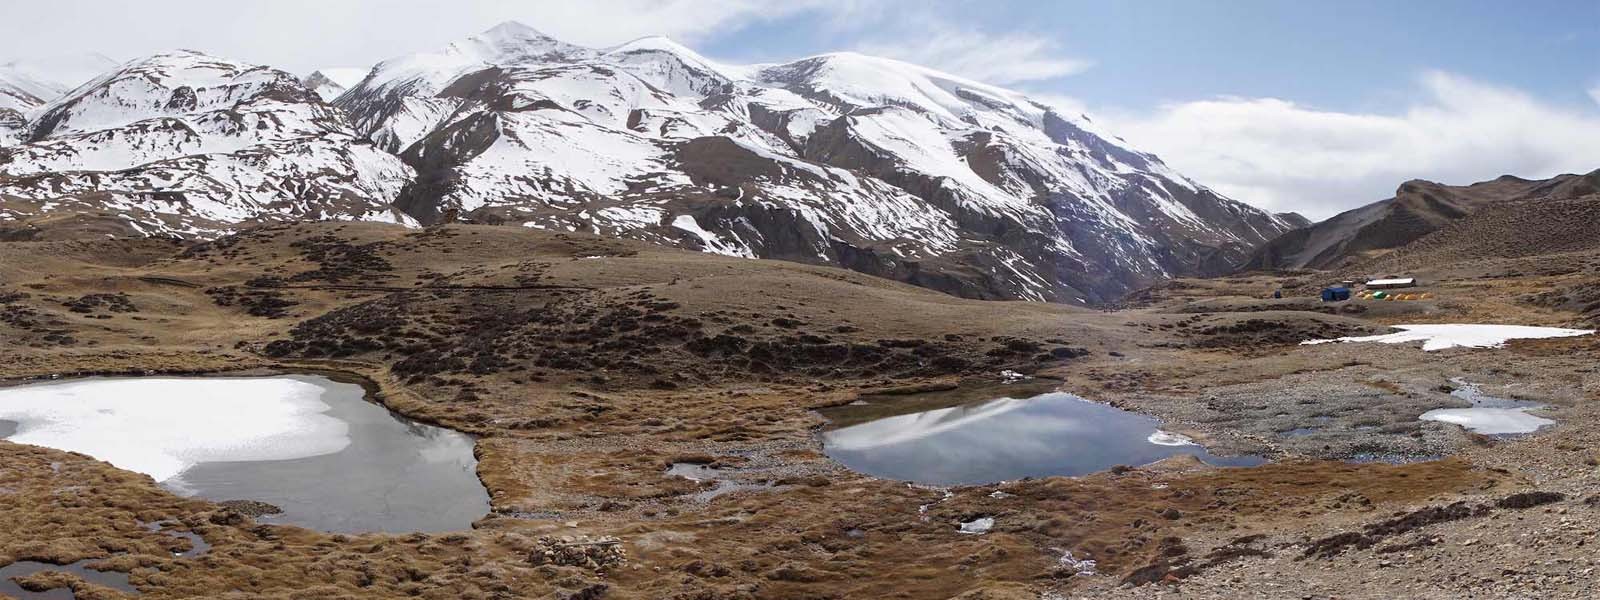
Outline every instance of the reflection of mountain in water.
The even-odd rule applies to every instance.
[[[1026,399],[1003,398],[982,403],[889,417],[823,433],[824,448],[829,456],[855,470],[882,477],[934,484],[977,484],[1032,476],[1083,475],[1118,465],[1141,465],[1179,454],[1191,454],[1209,463],[1234,466],[1260,464],[1258,457],[1215,457],[1196,445],[1153,444],[1151,439],[1162,439],[1157,420],[1063,393],[1050,393]]]
[[[1010,398],[1004,398],[977,405],[960,406],[890,417],[830,432],[825,437],[833,447],[842,450],[861,450],[920,439],[963,427],[978,421],[999,415],[1023,406],[1026,401]]]

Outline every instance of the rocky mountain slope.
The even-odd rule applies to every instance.
[[[0,148],[0,219],[15,221],[52,213],[71,214],[72,218],[124,224],[132,233],[211,237],[239,223],[260,219],[337,219],[398,220],[388,207],[412,173],[402,162],[356,135],[340,114],[285,72],[178,50],[130,62],[44,105],[33,108],[20,144]]]
[[[17,143],[24,135],[27,122],[25,114],[44,102],[40,99],[8,81],[0,78],[0,147]]]
[[[115,66],[116,62],[100,54],[88,54],[55,57],[0,63],[0,147],[17,143],[25,136],[27,113]]]
[[[344,68],[326,68],[315,71],[301,79],[301,83],[308,89],[312,91],[325,101],[331,102],[341,95],[348,89],[361,81],[367,73],[366,69]]]
[[[1109,300],[1156,278],[1230,271],[1256,246],[1299,224],[1220,196],[1102,130],[1086,117],[1070,115],[1011,91],[897,61],[848,53],[828,54],[782,64],[738,66],[716,63],[664,38],[646,38],[608,49],[580,48],[511,22],[437,50],[384,61],[329,106],[322,100],[342,88],[339,75],[324,69],[300,81],[287,73],[187,52],[163,54],[130,63],[75,91],[11,114],[13,144],[0,151],[0,219],[38,224],[41,216],[123,222],[140,233],[209,237],[240,222],[281,219],[346,218],[440,222],[456,219],[613,235],[731,255],[835,265],[971,297],[1089,303]]]
[[[1071,116],[1009,91],[905,63],[849,53],[829,54],[778,65],[721,65],[664,38],[647,38],[609,49],[579,48],[510,22],[437,51],[387,60],[336,102],[373,141],[403,157],[419,174],[398,200],[403,211],[427,223],[464,215],[474,220],[606,233],[730,254],[832,264],[976,297],[1071,301],[1106,300],[1149,278],[1231,268],[1254,246],[1292,227],[1285,220],[1219,196],[1102,131],[1085,117]]]
[[[1584,175],[1562,175],[1544,180],[1527,180],[1507,175],[1494,180],[1463,186],[1452,186],[1420,180],[1408,181],[1400,186],[1394,197],[1345,212],[1313,226],[1292,231],[1260,247],[1242,269],[1330,269],[1357,264],[1408,244],[1487,208],[1515,202],[1570,199],[1600,192],[1600,170]]]

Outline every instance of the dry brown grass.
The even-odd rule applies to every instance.
[[[472,531],[450,536],[340,536],[238,520],[208,502],[173,497],[146,479],[79,456],[0,442],[0,512],[0,560],[110,558],[149,597],[564,597],[605,586],[604,598],[950,597],[969,592],[996,597],[1075,585],[1056,563],[1062,547],[1093,555],[1108,574],[1146,566],[1179,538],[1197,551],[1250,530],[1324,527],[1434,498],[1487,493],[1522,485],[1514,478],[1456,460],[1401,466],[1293,462],[1246,470],[1219,470],[1179,464],[1076,479],[1055,478],[956,490],[955,495],[847,473],[822,457],[813,433],[823,423],[811,409],[849,401],[858,392],[919,385],[1016,368],[1062,375],[1071,390],[1111,397],[1155,391],[1197,394],[1213,386],[1278,378],[1315,367],[1285,345],[1246,357],[1226,347],[1197,351],[1195,334],[1158,326],[1184,317],[1156,309],[1105,314],[1056,306],[962,300],[845,271],[664,250],[641,244],[507,228],[454,227],[422,233],[372,224],[313,224],[274,229],[188,255],[163,242],[51,242],[12,244],[0,256],[0,290],[26,293],[12,304],[60,321],[75,343],[49,343],[39,331],[0,323],[0,377],[251,369],[328,370],[366,379],[380,401],[401,413],[478,434],[479,472],[497,512]],[[264,349],[307,320],[412,291],[427,295],[398,317],[399,329],[448,331],[445,341],[465,348],[484,330],[444,326],[464,314],[492,318],[541,307],[581,316],[640,301],[676,305],[661,314],[700,321],[707,335],[730,332],[756,340],[812,335],[840,344],[880,345],[885,356],[921,357],[833,374],[828,359],[789,358],[757,367],[732,357],[695,355],[667,342],[639,354],[590,352],[583,366],[538,365],[533,354],[481,372],[451,368],[416,379],[393,369],[407,353],[367,347],[343,356],[265,355]],[[532,564],[526,555],[540,535],[618,536],[629,550],[630,564],[608,571]],[[292,282],[281,291],[297,303],[285,319],[262,318],[212,301],[205,288],[242,285],[264,275]],[[700,503],[692,497],[702,486],[663,474],[666,464],[687,457],[720,461],[742,480],[774,487]],[[371,249],[389,270],[339,274],[339,260],[311,260],[296,242],[323,237]],[[59,301],[103,290],[128,293],[139,312],[94,319],[69,312]],[[174,518],[215,546],[199,559],[172,559],[172,540],[136,524]],[[1261,287],[1259,281],[1221,279],[1196,292],[1211,299]],[[997,515],[996,532],[978,537],[956,533],[956,523],[978,515]],[[1302,325],[1359,320],[1292,311],[1281,317]],[[1086,357],[1040,360],[1055,346],[1088,349]],[[615,333],[602,332],[570,347],[600,349]],[[1042,350],[995,354],[1016,340],[1038,344]],[[1352,492],[1371,502],[1330,508],[1331,500]],[[940,356],[967,360],[965,368],[929,369]],[[656,379],[687,372],[674,390],[656,387]],[[905,339],[935,344],[937,352],[918,356]],[[530,325],[517,332],[582,333]],[[657,373],[630,370],[622,360],[652,365]]]

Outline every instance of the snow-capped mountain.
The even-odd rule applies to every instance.
[[[589,49],[562,42],[510,22],[439,50],[386,60],[335,103],[351,115],[358,130],[417,169],[417,178],[401,196],[399,207],[426,223],[453,215],[543,228],[596,231],[724,253],[838,265],[972,296],[1063,301],[1103,301],[1153,278],[1228,269],[1258,244],[1291,228],[1287,221],[1213,193],[1097,128],[1088,118],[1065,114],[1010,91],[906,63],[851,53],[828,54],[783,64],[744,66],[719,64],[665,38],[647,38],[609,49]]]
[[[26,113],[61,95],[116,65],[115,61],[100,54],[87,54],[11,61],[0,64],[0,146],[12,145],[25,137]]]
[[[24,137],[27,123],[26,114],[45,102],[36,96],[5,80],[0,78],[0,148],[17,143]]]
[[[197,236],[216,235],[236,223],[261,218],[333,218],[398,219],[388,208],[413,172],[394,156],[377,149],[352,131],[342,116],[285,72],[179,50],[129,62],[30,112],[23,143],[0,149],[0,219],[18,219],[43,212],[67,210],[113,215],[139,232]]]
[[[266,219],[344,218],[413,219],[426,223],[458,219],[624,236],[717,253],[835,265],[974,297],[1100,303],[1157,277],[1229,270],[1255,246],[1292,227],[1286,220],[1215,194],[1102,130],[1086,117],[1066,114],[1014,92],[898,61],[848,53],[828,54],[781,64],[729,66],[663,38],[647,38],[606,49],[586,48],[555,40],[523,25],[509,22],[441,49],[383,61],[340,94],[352,73],[326,68],[300,80],[284,72],[184,51],[130,62],[66,94],[13,110],[13,145],[0,149],[0,222],[64,210],[114,215],[142,232],[213,236],[235,223]]]
[[[314,92],[326,102],[332,102],[345,91],[360,82],[367,75],[367,70],[358,68],[324,68],[313,72],[300,80],[302,85]]]
[[[52,100],[118,65],[117,61],[100,54],[91,53],[79,55],[67,55],[8,61],[0,64],[0,81],[44,101]]]

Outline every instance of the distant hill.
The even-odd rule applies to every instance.
[[[1394,197],[1341,213],[1325,221],[1286,233],[1259,247],[1239,270],[1334,269],[1371,260],[1423,238],[1480,211],[1504,204],[1543,200],[1565,200],[1600,193],[1600,170],[1584,175],[1563,175],[1543,180],[1528,180],[1506,175],[1493,180],[1464,186],[1453,186],[1420,180],[1408,181],[1399,187]],[[1506,211],[1516,212],[1515,207],[1507,206]]]

